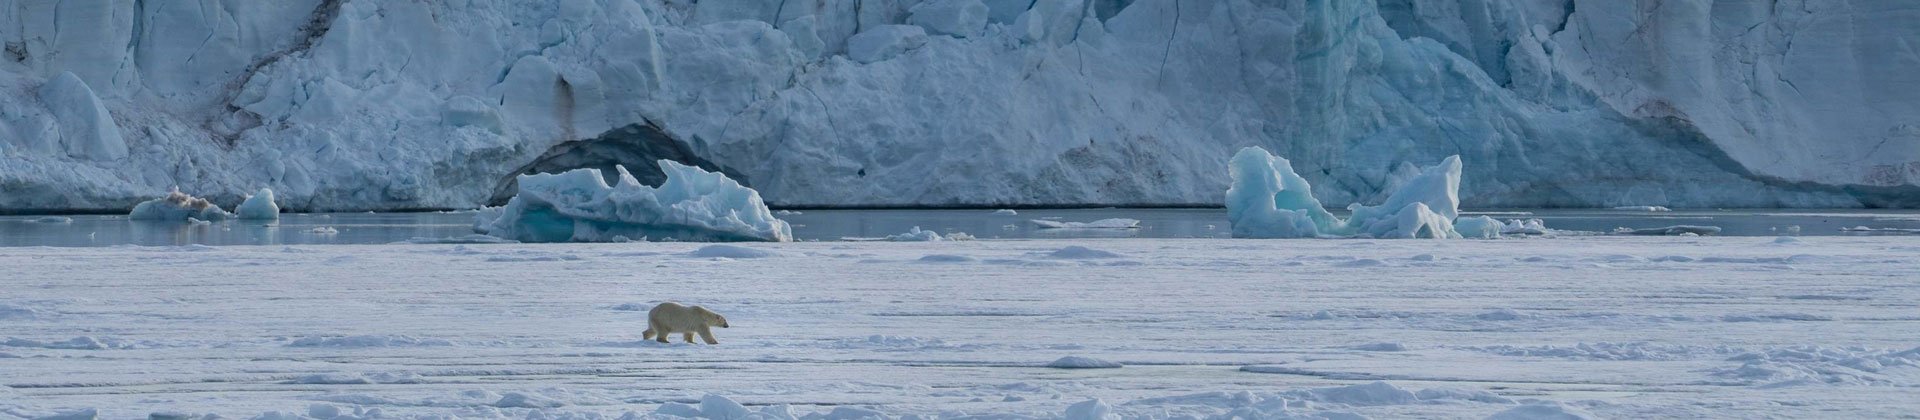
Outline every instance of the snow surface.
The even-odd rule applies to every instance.
[[[753,244],[778,258],[708,258],[714,245],[689,243],[48,248],[12,248],[0,254],[0,318],[0,416],[32,417],[96,410],[101,418],[142,418],[157,412],[249,418],[266,413],[364,415],[518,419],[782,410],[792,415],[997,415],[1045,418],[1278,417],[1531,418],[1565,412],[1596,418],[1892,418],[1920,411],[1920,323],[1914,316],[1920,237],[1805,237],[1786,247],[1767,237],[1585,236],[1479,241],[1038,240],[906,243],[848,242]],[[668,300],[704,305],[728,316],[733,328],[716,330],[719,346],[663,345],[641,339],[646,313],[618,308]],[[1061,370],[1043,366],[1069,355],[1123,363],[1122,369]],[[1047,254],[1074,246],[1093,247],[1125,258],[1055,259]],[[918,262],[928,254],[972,258],[934,265]],[[1382,262],[1364,269],[1340,266],[1359,258]],[[494,261],[540,255],[576,258]]]
[[[1229,180],[1220,170],[1238,147],[1257,145],[1292,158],[1328,206],[1379,201],[1419,163],[1459,154],[1466,163],[1461,191],[1476,207],[1805,207],[1914,206],[1920,181],[1920,72],[1912,72],[1920,9],[1905,1],[1829,0],[1638,2],[1611,0],[1356,0],[1352,1],[888,0],[781,2],[753,0],[457,0],[282,0],[217,2],[27,1],[0,10],[0,179],[0,208],[123,211],[174,184],[229,206],[263,185],[294,211],[466,208],[488,205],[525,168],[598,156],[636,167],[664,157],[724,170],[782,206],[1217,204]]]
[[[584,168],[557,174],[519,175],[517,193],[505,206],[476,213],[476,232],[523,242],[624,242],[630,239],[713,241],[792,241],[791,226],[774,216],[756,192],[721,174],[661,159],[658,163],[667,178],[658,188],[640,184],[624,166],[614,166],[618,174],[617,185],[609,186],[598,169]]]

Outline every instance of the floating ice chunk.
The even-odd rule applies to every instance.
[[[891,59],[907,51],[923,45],[929,40],[925,32],[920,26],[900,25],[883,25],[861,32],[847,39],[847,57],[861,63],[871,63]]]
[[[1614,230],[1617,234],[1640,235],[1667,236],[1685,236],[1690,234],[1696,236],[1708,236],[1718,234],[1723,229],[1713,226],[1677,225],[1665,227],[1640,229],[1622,228]]]
[[[778,215],[784,216],[791,215],[799,215],[804,214],[799,211],[787,210],[780,210],[775,213]]]
[[[336,229],[331,227],[323,226],[321,227],[316,227],[309,230],[309,233],[316,235],[334,235],[340,232]]]
[[[1460,237],[1453,230],[1452,224],[1459,214],[1459,202],[1458,191],[1463,167],[1458,155],[1450,156],[1437,165],[1423,169],[1421,174],[1407,181],[1380,206],[1356,206],[1347,224],[1361,234],[1377,238],[1439,238]]]
[[[1526,220],[1515,219],[1507,221],[1509,222],[1501,229],[1501,233],[1507,235],[1545,235],[1551,231],[1544,226],[1544,222],[1540,219],[1528,219]]]
[[[1488,239],[1499,238],[1505,225],[1492,217],[1484,216],[1476,216],[1474,217],[1462,217],[1455,220],[1453,227],[1455,232],[1466,238]]]
[[[1354,206],[1352,218],[1342,220],[1328,212],[1312,194],[1311,186],[1291,168],[1290,161],[1273,155],[1257,146],[1241,149],[1231,160],[1229,170],[1232,182],[1227,194],[1227,207],[1234,238],[1300,238],[1326,236],[1361,236],[1379,238],[1458,238],[1453,224],[1459,213],[1458,190],[1462,167],[1458,156],[1452,156],[1407,180],[1379,206]]]
[[[275,201],[273,190],[266,188],[261,188],[258,192],[246,198],[244,202],[235,208],[235,213],[240,219],[261,220],[272,220],[277,219],[280,210]]]
[[[1012,209],[998,209],[993,212],[993,214],[998,215],[1018,215],[1018,212]]]
[[[1029,221],[1041,228],[1050,229],[1134,229],[1139,227],[1140,220],[1125,218],[1110,218],[1089,222],[1064,222],[1048,220],[1034,219]]]
[[[792,241],[790,224],[774,217],[757,192],[721,174],[665,160],[658,161],[667,179],[659,188],[642,185],[618,164],[619,185],[609,186],[596,168],[577,169],[558,174],[521,175],[518,179],[518,193],[504,207],[476,212],[476,231],[493,236],[526,242],[605,242],[616,236],[699,241]]]
[[[1864,226],[1857,226],[1853,227],[1843,227],[1839,231],[1851,233],[1882,234],[1920,234],[1920,229],[1892,228],[1876,228]]]
[[[168,196],[138,203],[129,214],[129,219],[134,220],[161,221],[185,221],[189,219],[197,219],[205,221],[215,221],[228,219],[232,215],[205,199],[191,196],[181,192],[177,188],[169,191]]]
[[[948,240],[935,232],[928,230],[923,230],[918,226],[914,226],[909,232],[895,235],[889,235],[886,239],[890,241],[903,242],[925,242],[941,241]]]
[[[1266,150],[1256,147],[1248,147],[1239,151],[1231,160],[1229,170],[1232,181],[1225,200],[1233,237],[1248,238],[1301,238],[1318,236],[1324,231],[1330,233],[1344,223],[1324,208],[1318,199],[1312,195],[1311,185],[1296,173],[1287,159],[1271,155]]]
[[[1056,360],[1046,365],[1046,367],[1064,369],[1091,369],[1122,368],[1123,364],[1095,358],[1078,356],[1067,356]]]
[[[932,0],[912,6],[908,22],[923,28],[930,33],[964,38],[980,36],[988,20],[989,7],[980,0]]]
[[[45,224],[71,224],[73,220],[69,217],[55,216],[43,216],[45,217],[40,217],[29,220],[30,223]]]
[[[1663,206],[1618,206],[1612,208],[1615,210],[1638,211],[1651,212],[1668,212],[1672,210]]]

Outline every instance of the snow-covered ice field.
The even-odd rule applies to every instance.
[[[1550,239],[1457,241],[1138,239],[1042,240],[918,243],[824,242],[714,246],[693,243],[42,248],[0,248],[0,416],[34,417],[96,408],[101,418],[137,418],[159,411],[250,418],[273,410],[308,415],[554,418],[682,413],[739,414],[714,394],[759,410],[826,417],[989,414],[1054,418],[1093,411],[1095,398],[1121,418],[1341,416],[1478,418],[1503,413],[1531,418],[1563,412],[1605,418],[1692,417],[1901,417],[1920,411],[1920,238],[1580,237]],[[734,328],[715,329],[721,346],[642,342],[647,308],[667,300],[706,306],[726,315]],[[1060,369],[1045,366],[1068,355],[1117,362],[1119,369]]]

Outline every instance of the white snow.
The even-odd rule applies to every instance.
[[[1374,238],[1459,238],[1454,226],[1460,203],[1458,191],[1462,166],[1458,156],[1448,157],[1439,164],[1422,170],[1407,179],[1378,206],[1353,205],[1351,218],[1342,219],[1325,210],[1314,196],[1311,185],[1296,173],[1287,159],[1272,155],[1258,146],[1241,149],[1233,158],[1229,168],[1233,183],[1228,191],[1226,204],[1233,235],[1239,238],[1306,238],[1326,236],[1354,236]],[[1478,236],[1485,237],[1484,226],[1470,225]]]
[[[1028,221],[1041,229],[1137,229],[1140,223],[1138,219],[1122,218],[1110,218],[1087,222],[1065,222],[1050,220],[1032,219]]]
[[[174,189],[170,191],[167,196],[142,202],[134,206],[128,217],[133,220],[158,221],[186,221],[190,220],[209,221],[225,220],[233,215],[205,199],[191,196]]]
[[[273,190],[266,188],[262,188],[255,193],[247,197],[240,205],[236,207],[234,212],[240,219],[255,220],[278,220],[280,208],[275,201]]]
[[[7,389],[0,389],[0,411],[29,418],[92,409],[102,418],[139,418],[158,411],[248,419],[271,411],[307,414],[320,403],[345,414],[380,410],[383,417],[616,418],[626,414],[782,411],[792,416],[940,416],[951,411],[983,416],[1056,418],[1103,409],[1112,418],[1335,416],[1481,418],[1500,413],[1571,413],[1593,418],[1718,416],[1752,418],[1886,418],[1920,410],[1910,389],[1920,383],[1919,324],[1905,322],[1920,291],[1889,280],[1920,275],[1910,236],[1803,237],[1797,246],[1775,246],[1773,237],[1654,237],[1609,235],[1435,244],[1421,241],[1023,240],[941,244],[937,255],[964,257],[942,264],[921,263],[930,246],[884,242],[770,243],[751,249],[789,257],[711,259],[723,245],[686,243],[308,246],[291,253],[278,246],[228,246],[187,254],[171,248],[11,248],[0,254],[5,305],[0,330]],[[716,330],[721,346],[643,343],[644,312],[608,309],[668,300],[702,304],[727,314],[733,328]],[[1047,255],[1076,245],[1123,256],[1135,265],[1088,264],[1117,259],[1055,260]],[[1040,364],[1067,356],[1126,362],[1123,369],[1057,370]],[[603,255],[586,261],[479,263],[490,256]],[[1364,270],[1332,266],[1361,257],[1387,262]],[[1070,261],[1066,265],[998,263],[994,261]]]
[[[526,242],[560,242],[564,241],[607,242],[615,237],[707,241],[792,241],[791,227],[784,221],[775,218],[757,193],[722,174],[661,159],[659,166],[666,174],[666,181],[659,188],[642,185],[624,167],[616,166],[619,182],[610,187],[596,168],[578,169],[559,174],[520,175],[517,193],[503,208],[476,213],[476,230],[484,234]]]

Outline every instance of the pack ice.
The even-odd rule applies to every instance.
[[[14,1],[0,12],[0,173],[0,210],[125,210],[174,184],[229,206],[264,185],[295,212],[475,207],[503,203],[515,174],[622,165],[637,169],[661,158],[726,171],[773,203],[792,206],[1219,204],[1230,180],[1219,169],[1237,148],[1253,144],[1289,156],[1327,206],[1382,201],[1414,163],[1461,155],[1463,191],[1479,205],[1503,207],[1839,207],[1920,205],[1920,77],[1911,43],[1920,35],[1920,10],[1903,1],[1331,0],[1291,1],[954,0],[767,1],[753,0],[458,0],[288,0],[223,2]],[[634,174],[650,184],[662,175],[648,168]]]
[[[599,169],[583,168],[556,174],[521,175],[518,180],[518,191],[504,207],[486,209],[476,214],[476,231],[487,235],[525,242],[599,242],[658,239],[698,241],[792,241],[790,224],[774,217],[758,193],[721,174],[665,160],[658,161],[667,178],[659,188],[643,185],[623,166],[614,166],[618,174],[617,185],[608,185]]]
[[[1461,238],[1454,225],[1459,213],[1459,189],[1462,165],[1458,156],[1450,156],[1438,164],[1424,169],[1406,181],[1381,204],[1374,206],[1352,206],[1352,216],[1343,220],[1326,210],[1315,196],[1309,183],[1294,171],[1289,160],[1272,155],[1263,148],[1249,147],[1241,150],[1232,159],[1229,172],[1233,182],[1227,193],[1226,206],[1233,236],[1241,238],[1305,238],[1329,236],[1343,237],[1354,236],[1377,238]],[[1469,223],[1462,227],[1481,237],[1498,235],[1488,224],[1492,220],[1483,218],[1466,219]]]

